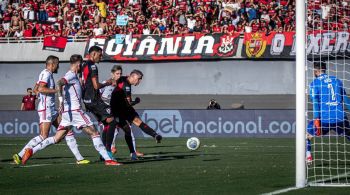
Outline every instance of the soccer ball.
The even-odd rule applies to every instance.
[[[188,139],[186,144],[188,149],[191,150],[197,150],[200,146],[200,140],[196,137],[192,137]]]

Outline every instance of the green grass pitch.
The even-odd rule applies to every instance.
[[[195,151],[189,151],[186,147],[186,138],[165,138],[161,144],[157,144],[151,139],[137,139],[138,150],[146,154],[144,159],[137,161],[130,161],[126,145],[124,139],[118,139],[118,148],[117,159],[125,165],[114,167],[106,166],[98,160],[98,154],[87,137],[78,137],[78,142],[81,153],[87,159],[93,162],[88,165],[76,165],[73,156],[64,142],[41,151],[31,158],[25,166],[19,166],[12,164],[12,154],[20,150],[30,138],[0,138],[0,194],[105,194],[109,193],[118,194],[240,194],[257,194],[266,193],[295,186],[295,140],[286,138],[282,139],[244,138],[200,138],[202,147]],[[286,194],[349,194],[349,188],[309,188],[293,191]]]

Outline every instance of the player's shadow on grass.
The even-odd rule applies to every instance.
[[[149,154],[148,154],[144,157],[136,161],[129,161],[123,162],[124,159],[122,160],[123,164],[135,164],[139,163],[156,162],[162,161],[179,160],[188,159],[197,157],[202,156],[206,156],[219,155],[217,154],[205,154],[197,153],[187,154],[179,153],[171,155],[162,155],[165,153],[160,152],[159,153]],[[173,153],[177,153],[175,152],[170,152]],[[167,154],[166,152],[165,154]],[[220,160],[219,158],[218,160]]]
[[[46,160],[61,159],[73,159],[75,160],[74,156],[70,157],[60,156],[62,157],[38,157],[30,158],[30,162],[32,160]],[[2,159],[0,162],[11,162],[13,161],[12,157],[11,159]],[[92,158],[96,156],[85,156],[83,157],[87,158],[91,157]]]

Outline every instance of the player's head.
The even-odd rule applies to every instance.
[[[82,56],[78,54],[75,54],[70,57],[70,61],[71,67],[74,71],[79,72],[81,67],[81,64],[83,60]]]
[[[51,69],[49,70],[53,73],[57,73],[59,68],[59,58],[55,56],[51,55],[47,57],[46,62],[46,68]]]
[[[99,63],[101,61],[102,55],[102,49],[99,47],[95,45],[95,46],[90,47],[89,52],[89,57],[90,55],[89,59],[95,63]]]
[[[128,78],[128,82],[132,85],[137,86],[141,81],[143,77],[143,73],[140,70],[134,69],[130,74]]]
[[[327,68],[326,63],[323,61],[319,61],[321,62],[314,62],[314,73],[315,77],[317,77],[321,75],[323,72],[324,74]]]
[[[30,95],[32,94],[32,88],[27,88],[27,94]]]
[[[111,70],[111,73],[112,79],[117,80],[121,77],[122,73],[122,67],[119,65],[114,65]]]

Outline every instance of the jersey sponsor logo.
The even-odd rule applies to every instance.
[[[96,68],[96,65],[92,65],[91,68],[92,70],[96,70],[97,66]]]
[[[254,57],[258,58],[262,56],[264,54],[266,47],[267,41],[263,39],[262,34],[258,33],[254,33],[256,34],[252,34],[252,36],[250,40],[246,42],[246,53],[248,57]]]

